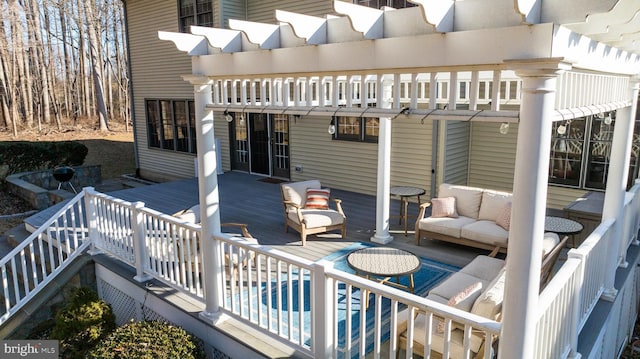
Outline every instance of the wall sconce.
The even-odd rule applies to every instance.
[[[501,124],[499,130],[500,134],[504,135],[508,134],[509,130],[509,123],[505,122]]]
[[[333,120],[330,123],[329,127],[328,127],[327,131],[330,135],[334,135],[336,132],[336,127]]]
[[[224,118],[225,118],[228,123],[229,121],[229,123],[233,121],[233,117],[226,109],[224,112]]]
[[[567,120],[564,124],[558,126],[556,130],[557,134],[562,135],[566,134],[567,128],[567,127],[571,122],[571,120]]]
[[[607,114],[604,118],[603,122],[605,123],[603,124],[610,125],[612,122],[612,113],[610,112],[611,113],[607,113]]]

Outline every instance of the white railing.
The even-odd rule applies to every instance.
[[[538,304],[538,316],[536,328],[535,358],[567,358],[577,344],[577,332],[575,327],[578,303],[577,299],[582,281],[581,260],[569,258],[547,285],[539,297]]]
[[[87,229],[82,202],[84,193],[80,192],[26,239],[17,246],[0,261],[0,271],[2,276],[4,309],[0,320],[0,324],[4,323],[34,297],[91,244],[87,240]]]
[[[200,226],[185,222],[173,217],[145,207],[141,202],[131,203],[89,189],[85,189],[88,212],[97,216],[88,219],[92,226],[92,241],[95,248],[105,252],[135,267],[137,271],[136,279],[144,281],[150,276],[158,279],[175,288],[203,299],[204,276],[200,251]]]
[[[210,238],[220,246],[218,262],[223,268],[222,311],[261,330],[272,337],[311,356],[351,357],[369,351],[375,358],[386,356],[380,344],[389,340],[388,356],[393,358],[399,350],[405,350],[408,359],[413,355],[413,344],[418,332],[426,337],[420,342],[433,343],[432,329],[437,316],[444,319],[446,333],[455,328],[463,333],[463,350],[470,354],[471,342],[479,337],[489,344],[500,335],[499,323],[334,269],[329,264],[313,262],[224,234]],[[97,248],[107,251],[135,267],[140,281],[146,276],[151,276],[173,287],[205,300],[202,288],[206,282],[201,263],[199,226],[182,222],[174,218],[143,207],[141,203],[134,204],[87,191],[87,205],[90,215],[98,215],[106,218],[90,218],[91,236]],[[535,348],[537,358],[566,358],[577,354],[577,338],[604,291],[607,257],[607,244],[611,241],[615,220],[611,219],[600,224],[577,249],[570,250],[566,261],[540,295]],[[399,318],[417,312],[423,314],[424,322],[419,322],[409,315],[406,330],[407,346],[400,348],[398,340]],[[360,316],[361,292],[373,297],[371,307]],[[442,346],[444,357],[448,357],[454,345],[451,335],[445,335]],[[634,193],[625,206],[625,212],[636,211],[638,202]],[[638,221],[628,218],[623,227],[628,234],[636,229],[625,228],[630,224],[637,226]],[[483,357],[491,357],[493,346],[485,344]],[[425,351],[432,349],[427,344]]]

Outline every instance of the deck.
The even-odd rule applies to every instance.
[[[332,197],[342,199],[342,205],[347,218],[347,239],[341,239],[337,233],[310,235],[307,240],[307,245],[303,247],[298,233],[291,229],[286,233],[284,227],[283,211],[279,184],[264,181],[264,177],[238,172],[228,172],[218,176],[220,200],[221,221],[247,223],[250,232],[262,244],[314,261],[355,242],[368,242],[374,233],[376,200],[374,196],[352,192],[332,189]],[[172,214],[188,208],[198,203],[198,186],[196,178],[109,192],[107,194],[131,202],[142,201],[145,206],[164,213]],[[409,250],[419,256],[434,259],[458,266],[463,266],[479,254],[485,254],[485,251],[443,242],[422,240],[421,246],[415,246],[412,228],[418,209],[416,203],[409,205],[409,232],[405,237],[403,227],[396,218],[391,218],[390,232],[394,239],[388,246]],[[29,218],[25,222],[31,227],[36,228],[54,214],[58,206],[53,206]],[[398,215],[400,203],[399,199],[392,199],[390,209],[392,215]]]

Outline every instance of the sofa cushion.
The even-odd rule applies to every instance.
[[[461,216],[469,217],[474,219],[478,218],[480,206],[482,198],[483,189],[459,185],[453,185],[444,183],[440,185],[438,196],[441,197],[456,197],[456,207],[457,213]]]
[[[454,297],[467,288],[477,285],[479,282],[480,288],[473,287],[477,292],[473,292],[473,294],[478,294],[469,298],[465,298],[455,305],[456,308],[466,311],[470,310],[475,300],[480,294],[480,289],[488,285],[490,281],[482,279],[470,274],[461,272],[457,272],[452,275],[435,287],[429,291],[429,296],[436,295],[447,299],[447,303]]]
[[[498,244],[504,247],[507,247],[508,236],[509,232],[492,221],[479,220],[462,227],[460,237],[491,245]]]
[[[478,219],[496,221],[499,213],[503,208],[506,204],[512,201],[512,194],[510,193],[491,190],[484,190],[482,194],[482,198],[479,212]]]
[[[340,224],[344,222],[344,217],[338,212],[334,210],[320,210],[302,209],[301,213],[306,224],[307,228],[313,228],[336,225]],[[288,217],[297,223],[298,219],[297,215],[293,212],[289,212]]]
[[[504,267],[505,265],[505,261],[501,259],[487,256],[485,255],[480,255],[475,258],[468,264],[461,269],[458,273],[465,273],[473,276],[489,283],[493,280]],[[462,285],[458,286],[462,288]]]
[[[483,293],[479,295],[472,307],[471,313],[476,314],[489,319],[496,320],[501,311],[504,294],[505,274],[505,269],[503,268],[496,277],[487,287]]]
[[[511,202],[507,202],[499,211],[497,217],[495,221],[497,225],[508,231],[510,230],[510,223],[512,204]]]
[[[437,233],[457,238],[460,238],[461,233],[461,229],[465,226],[475,222],[474,219],[467,217],[460,216],[457,218],[452,218],[448,217],[438,218],[430,217],[424,218],[419,221],[419,229]]]
[[[327,188],[323,189],[309,188],[306,191],[305,209],[317,209],[324,210],[329,209],[330,190]]]
[[[298,182],[281,184],[282,189],[283,197],[285,201],[290,201],[304,208],[306,197],[306,190],[309,188],[320,189],[322,184],[317,180],[310,180]]]
[[[432,212],[431,216],[435,218],[449,217],[454,218],[458,217],[456,210],[455,197],[446,197],[442,198],[432,198],[431,203]]]

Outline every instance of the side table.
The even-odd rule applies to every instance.
[[[556,233],[560,235],[571,235],[572,237],[572,247],[575,247],[575,240],[573,237],[573,235],[579,234],[584,228],[582,224],[576,221],[566,218],[554,216],[545,216],[545,232],[552,232]]]
[[[401,201],[400,205],[399,224],[401,224],[404,220],[404,233],[406,237],[407,235],[408,209],[408,199],[411,197],[417,196],[419,206],[421,203],[420,196],[425,194],[426,192],[423,188],[408,186],[396,186],[390,188],[390,194],[394,196],[399,196]]]

